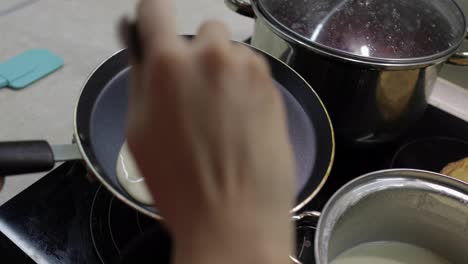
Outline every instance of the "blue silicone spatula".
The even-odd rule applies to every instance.
[[[46,49],[32,49],[12,58],[5,62],[0,64],[0,88],[5,87],[9,87],[15,89],[21,89],[26,87],[36,81],[55,71],[64,65],[63,59]]]

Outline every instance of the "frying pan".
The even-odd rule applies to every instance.
[[[128,194],[121,186],[118,181],[115,170],[118,154],[125,138],[129,74],[129,52],[126,48],[114,54],[104,62],[91,74],[82,91],[76,106],[74,120],[74,144],[57,146],[51,146],[45,141],[0,142],[0,175],[14,175],[34,172],[47,171],[53,168],[55,162],[70,160],[84,160],[88,168],[104,186],[118,198],[130,206],[147,215],[161,220],[157,208],[139,203]],[[326,181],[331,170],[335,150],[333,129],[327,112],[318,96],[302,77],[285,64],[260,50],[255,50],[267,59],[270,65],[275,82],[281,91],[287,109],[289,130],[297,165],[297,181],[296,204],[290,212],[297,212],[307,204],[319,191]]]

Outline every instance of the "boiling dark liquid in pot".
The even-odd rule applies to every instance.
[[[464,23],[458,18],[456,13],[446,15],[438,11],[446,1],[438,1],[442,3],[429,3],[429,1],[418,1],[396,0],[389,1],[377,0],[305,1],[293,1],[273,0],[264,4],[275,19],[279,22],[293,31],[319,44],[342,51],[360,56],[391,59],[425,57],[444,51],[457,44],[463,34],[463,29],[459,25]]]

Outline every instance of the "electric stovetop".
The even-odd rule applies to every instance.
[[[115,198],[87,173],[84,165],[79,162],[67,162],[0,207],[0,262],[13,263],[143,263],[147,260],[151,263],[168,263],[171,249],[171,240],[164,228],[156,222],[130,208]],[[325,186],[319,194],[304,210],[320,210],[335,191],[348,181],[367,172],[394,167],[406,167],[430,170],[439,172],[445,164],[468,156],[468,123],[431,106],[421,121],[414,124],[407,135],[397,142],[373,148],[342,148],[338,144],[333,170]],[[313,264],[313,241],[314,229],[310,227],[297,226],[297,250],[300,260],[305,264]]]

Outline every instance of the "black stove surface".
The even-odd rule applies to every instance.
[[[134,263],[143,263],[146,251],[150,254],[152,263],[169,263],[170,245],[170,239],[164,228],[154,220],[139,213],[118,200],[96,181],[92,182],[86,177],[87,172],[84,165],[79,162],[66,162],[0,208],[0,257],[2,262],[15,263]]]
[[[24,262],[51,263],[98,263],[89,230],[89,216],[91,203],[99,184],[91,184],[84,176],[87,172],[79,162],[69,162],[62,165],[21,193],[0,207],[0,231],[12,241],[30,258],[25,258]],[[15,261],[5,261],[11,263],[23,263],[15,259]]]
[[[169,263],[171,243],[168,234],[160,224],[138,213],[116,199],[97,182],[90,181],[84,166],[78,162],[67,162],[0,207],[0,255],[2,263],[144,263],[149,260],[153,263]],[[439,157],[430,157],[422,152],[418,152],[418,163],[414,163],[412,159],[404,159],[403,155],[396,159],[392,158],[395,153],[408,142],[424,138],[445,137],[468,141],[468,123],[431,106],[421,121],[415,124],[406,137],[392,144],[382,145],[376,148],[361,149],[341,147],[338,141],[336,157],[333,170],[324,188],[304,210],[321,210],[325,203],[337,189],[350,180],[358,176],[372,171],[389,168],[395,160],[403,160],[405,165],[417,164],[417,168],[424,169],[424,161],[431,166],[436,158],[440,164],[445,164],[454,160],[441,161]],[[304,264],[313,264],[313,240],[314,230],[307,227],[299,227],[298,232],[298,251]],[[468,156],[468,149],[463,147],[455,154],[446,156],[452,159]],[[439,165],[432,169],[437,172],[443,165]],[[456,153],[452,149],[448,149],[451,153]],[[438,144],[431,144],[431,149]]]
[[[91,207],[90,222],[90,230],[93,244],[99,259],[103,263],[144,263],[145,258],[153,263],[163,264],[169,262],[171,241],[168,234],[165,229],[154,220],[140,213],[121,202],[103,187],[99,187],[95,194]],[[151,257],[146,258],[145,252]],[[138,261],[134,258],[138,256]]]
[[[468,143],[468,122],[451,115],[433,106],[429,106],[422,119],[418,122],[414,123],[406,135],[395,142],[367,148],[361,147],[360,148],[344,147],[337,142],[335,160],[331,175],[319,195],[310,202],[304,210],[318,209],[322,208],[335,191],[351,180],[361,175],[378,170],[393,168],[408,168],[432,171],[440,173],[443,168],[447,164],[468,156],[468,148],[466,147]],[[412,155],[412,159],[405,159],[405,162],[395,162],[403,159],[401,150],[408,146],[409,144],[415,146],[418,151],[407,152],[408,156]],[[429,145],[432,151],[424,151],[429,147],[419,143],[419,141],[433,143]],[[445,140],[450,141],[446,144]]]

